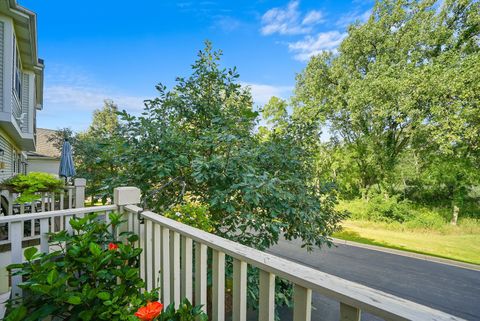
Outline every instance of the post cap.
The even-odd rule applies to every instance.
[[[118,187],[114,189],[114,204],[117,205],[130,205],[139,204],[141,201],[141,190],[135,187]]]
[[[76,186],[85,187],[86,185],[86,179],[82,178],[75,178],[74,181],[74,186]]]

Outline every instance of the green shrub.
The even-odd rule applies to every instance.
[[[402,223],[409,220],[415,216],[412,210],[412,204],[406,200],[402,201],[398,201],[397,197],[387,197],[380,195],[376,195],[369,200],[366,213],[369,220],[377,221],[392,222],[396,221]]]
[[[346,201],[341,201],[336,210],[347,211],[350,215],[351,220],[364,221],[381,222],[386,224],[381,228],[398,230],[405,229],[424,229],[435,230],[444,233],[456,232],[453,226],[452,228],[449,223],[451,218],[452,209],[448,207],[419,205],[406,200],[399,201],[396,197],[384,198],[386,197],[378,195],[373,197],[368,201],[363,199],[359,199]],[[466,217],[461,217],[458,223],[458,227],[466,231],[478,231],[479,221],[478,219]]]
[[[35,193],[42,192],[59,192],[64,186],[64,182],[51,174],[39,172],[32,172],[27,174],[19,174],[3,181],[2,186],[16,193],[20,193],[21,194],[17,201],[21,203],[32,202],[40,197]]]
[[[91,214],[82,218],[72,219],[70,223],[76,235],[70,235],[65,231],[51,235],[51,243],[59,246],[60,250],[48,254],[40,253],[33,247],[25,250],[25,257],[28,262],[24,265],[13,265],[8,268],[21,268],[16,274],[21,275],[25,281],[19,285],[25,293],[23,298],[13,298],[21,305],[12,311],[22,312],[23,317],[17,318],[13,312],[8,316],[6,320],[41,320],[49,316],[54,316],[64,319],[73,320],[77,319],[84,320],[127,320],[129,315],[133,315],[135,307],[144,302],[144,298],[139,295],[138,289],[145,285],[140,277],[138,267],[141,250],[132,245],[139,238],[131,233],[125,233],[121,236],[126,237],[126,242],[121,242],[117,240],[114,233],[110,233],[108,228],[112,227],[115,231],[120,222],[120,214],[110,214],[111,224],[96,222],[97,215]]]
[[[349,201],[341,201],[337,209],[339,210],[346,211],[350,214],[350,218],[354,220],[358,220],[380,222],[391,224],[402,224],[407,228],[440,229],[447,223],[451,210],[446,208],[430,208],[414,204],[407,200],[398,201],[398,197],[386,197],[382,195],[375,195],[369,200],[360,199]]]
[[[153,319],[159,321],[207,321],[208,317],[202,310],[200,305],[194,306],[186,299],[184,299],[176,310],[173,303],[168,306],[163,313],[162,312],[157,319]]]
[[[213,227],[209,210],[208,205],[199,202],[194,200],[190,197],[186,196],[184,199],[184,203],[175,205],[171,208],[162,214],[167,217],[188,225],[195,227],[208,232],[213,232]]]
[[[415,229],[430,229],[441,230],[447,222],[445,220],[439,213],[431,210],[425,209],[417,209],[415,212],[415,216],[404,224],[407,226],[405,227]]]
[[[458,227],[460,228],[463,233],[474,234],[480,234],[480,219],[468,218],[460,218],[458,222]]]
[[[340,201],[336,208],[339,212],[344,212],[348,213],[350,219],[357,220],[369,220],[367,213],[368,204],[369,203],[362,199],[353,199],[355,200],[351,200],[345,201],[347,200]]]

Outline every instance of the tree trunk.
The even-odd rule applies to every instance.
[[[454,204],[453,205],[453,213],[452,218],[450,223],[453,225],[457,225],[458,216],[459,212],[459,208]]]

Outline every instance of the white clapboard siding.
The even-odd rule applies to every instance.
[[[0,20],[0,111],[4,111],[5,110],[4,101],[4,63],[5,45],[4,40],[5,42],[4,35],[4,22]]]

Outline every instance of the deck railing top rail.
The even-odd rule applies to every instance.
[[[47,218],[51,218],[65,216],[73,216],[81,214],[97,212],[108,211],[113,211],[117,209],[117,205],[102,205],[104,206],[99,206],[76,208],[68,209],[42,212],[34,213],[21,214],[5,216],[0,216],[0,224],[5,223],[16,222],[20,222],[41,219]]]

